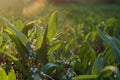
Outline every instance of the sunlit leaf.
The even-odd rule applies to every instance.
[[[3,71],[5,70],[0,67],[0,80],[8,80],[7,77],[7,75],[5,71]]]
[[[45,31],[43,35],[43,40],[40,48],[38,50],[37,48],[36,59],[42,60],[41,61],[41,63],[44,65],[48,63],[47,55],[48,49],[49,44],[48,46],[48,40],[47,36],[48,26],[46,26]]]
[[[51,40],[55,37],[57,30],[57,11],[56,11],[54,12],[50,15],[50,16],[48,20],[48,27],[47,38],[50,40],[48,41],[53,41]]]
[[[35,24],[34,25],[34,21],[30,22],[24,26],[24,29],[23,27],[22,31],[26,36],[28,36],[28,31],[32,29],[33,28]]]
[[[76,77],[75,76],[75,80],[88,80],[93,79],[97,79],[98,75],[81,75]]]
[[[23,22],[21,20],[17,20],[19,21],[16,21],[16,26],[17,30],[22,31],[22,30],[25,26]]]
[[[16,75],[13,69],[9,72],[8,76],[8,80],[16,80]]]
[[[22,57],[26,57],[26,54],[29,54],[26,47],[21,43],[17,36],[8,32],[8,34],[12,40],[16,45],[16,47],[19,52],[22,56]]]
[[[48,54],[49,56],[54,50],[58,49],[61,45],[61,41],[57,41],[55,42],[51,45],[49,49]]]
[[[0,44],[1,46],[2,42],[3,37],[1,35],[0,37]]]
[[[0,45],[0,50],[4,50],[6,47],[7,42],[3,43]]]
[[[43,29],[41,27],[37,26],[36,29],[37,29],[36,32],[36,49],[42,48],[41,47],[43,40]]]
[[[24,46],[27,46],[28,42],[28,40],[26,36],[22,33],[20,32],[16,29],[15,28],[5,17],[4,20],[7,24],[10,29],[16,34],[14,35],[18,35],[17,36],[20,40]]]

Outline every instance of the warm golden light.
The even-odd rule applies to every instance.
[[[0,11],[7,11],[8,9],[8,11],[12,9],[13,10],[17,9],[16,10],[20,9],[18,10],[22,9],[23,5],[23,0],[0,0]]]
[[[23,8],[23,15],[29,16],[41,11],[42,9],[43,11],[43,7],[44,8],[46,4],[46,0],[32,0],[30,5],[27,6]]]
[[[23,14],[25,16],[30,16],[42,11],[46,4],[46,0],[0,0],[0,13],[1,11],[4,12],[8,11],[6,12],[13,11],[18,12],[18,11],[22,13],[20,14]]]

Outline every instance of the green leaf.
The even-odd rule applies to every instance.
[[[4,50],[6,48],[7,42],[5,40],[3,44],[3,35],[0,35],[0,50]]]
[[[16,21],[16,28],[21,32],[25,25],[24,24],[21,20],[17,20],[19,21]]]
[[[88,57],[89,55],[91,59],[89,60],[92,62],[96,60],[96,53],[90,44],[88,44],[89,46],[89,53]]]
[[[48,53],[48,55],[51,55],[52,52],[57,49],[61,46],[61,41],[57,40],[59,41],[54,42],[50,47]]]
[[[2,44],[2,40],[3,38],[0,34],[0,46]]]
[[[49,46],[48,54],[47,52],[49,62],[55,62],[56,61],[55,56],[53,53],[54,51],[58,49],[61,45],[61,41],[58,40],[56,41]]]
[[[41,47],[43,40],[43,29],[41,27],[37,26],[36,29],[36,36],[37,34],[36,39],[36,49],[42,48]]]
[[[28,36],[28,31],[34,27],[35,26],[34,21],[27,23],[23,29],[22,30],[23,33],[27,36]]]
[[[88,80],[93,79],[97,79],[98,76],[96,75],[82,75],[75,77],[75,80]]]
[[[103,58],[98,58],[94,63],[92,69],[91,74],[100,74],[100,73],[104,66]]]
[[[8,80],[16,80],[16,75],[13,69],[12,69],[8,75]]]
[[[48,26],[46,26],[45,31],[43,37],[42,45],[41,46],[38,50],[37,48],[36,59],[42,60],[41,61],[41,63],[44,65],[48,63],[47,55],[48,51],[48,45],[49,47],[48,42],[47,36]]]
[[[10,29],[15,33],[12,34],[16,33],[15,34],[20,40],[24,46],[27,46],[28,42],[28,40],[26,36],[21,32],[20,32],[16,29],[15,29],[11,23],[5,18],[4,19],[4,20],[7,24]]]
[[[114,64],[112,63],[116,62],[113,54],[112,53],[112,48],[111,50],[112,46],[108,45],[107,44],[106,50],[104,52],[104,57],[103,55],[105,62],[106,60],[106,64],[109,65]]]
[[[70,41],[66,44],[65,49],[65,53],[67,53],[68,52],[70,47],[73,45],[74,45],[75,41],[76,43],[76,38],[71,38],[73,39],[69,40]],[[67,55],[66,56],[67,58]]]
[[[7,75],[5,71],[3,71],[5,70],[0,67],[0,80],[8,80],[7,77]]]
[[[96,37],[98,33],[97,31],[92,31],[91,33],[91,37],[92,41],[95,41]]]
[[[6,47],[7,42],[3,43],[0,45],[0,50],[4,50]]]
[[[93,48],[91,47],[90,43],[87,42],[86,43],[82,44],[82,46],[80,47],[80,52],[79,55],[81,60],[81,68],[83,69],[81,71],[82,71],[82,73],[85,73],[86,71],[90,70],[89,68],[91,68],[95,60],[96,60],[96,54]],[[88,67],[90,67],[88,68]]]
[[[116,39],[112,37],[106,35],[100,30],[98,30],[100,35],[102,39],[110,44],[111,44],[112,48],[113,47],[112,51],[115,58],[118,63],[120,63],[120,42]]]
[[[47,37],[49,41],[52,41],[56,34],[57,30],[57,11],[54,11],[50,16],[48,20],[48,28]]]
[[[44,68],[42,70],[43,73],[47,74],[51,74],[55,69],[59,69],[61,67],[59,65],[51,63],[47,63],[49,64],[46,64]]]
[[[79,57],[80,56],[75,55],[70,57],[72,57],[72,60],[71,65],[74,69],[75,70],[79,71],[81,67],[81,61]]]
[[[12,40],[16,45],[16,47],[19,52],[22,56],[24,58],[25,58],[27,53],[29,56],[29,53],[27,49],[20,41],[17,36],[8,32],[8,34]]]

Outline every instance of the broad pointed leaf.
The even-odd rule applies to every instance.
[[[100,74],[100,73],[104,66],[103,58],[99,58],[94,62],[91,73],[97,75],[95,74]]]

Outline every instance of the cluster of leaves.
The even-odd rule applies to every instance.
[[[8,64],[5,59],[9,57],[8,61],[12,64],[7,65],[11,68],[12,66],[16,73],[17,78],[20,79],[26,80],[26,79],[30,80],[34,79],[35,80],[40,80],[44,79],[51,80],[80,80],[89,79],[87,80],[93,79],[100,80],[104,79],[115,80],[119,80],[120,78],[119,66],[120,60],[120,52],[119,31],[115,32],[118,28],[117,24],[116,28],[112,29],[108,27],[105,26],[108,25],[112,26],[116,24],[115,20],[117,20],[112,18],[107,21],[106,23],[102,22],[99,22],[95,23],[95,19],[92,19],[90,16],[85,22],[75,26],[71,24],[56,24],[58,23],[57,18],[57,13],[56,11],[51,14],[47,20],[46,24],[40,20],[36,20],[28,23],[24,23],[20,20],[16,22],[15,23],[14,25],[9,22],[6,18],[4,18],[5,26],[1,27],[0,38],[0,53],[0,57],[4,57],[3,64],[2,62],[2,67],[5,67],[6,64]],[[113,33],[112,33],[108,35],[107,33],[111,33],[111,29]],[[114,36],[117,38],[115,38],[110,36]]]

